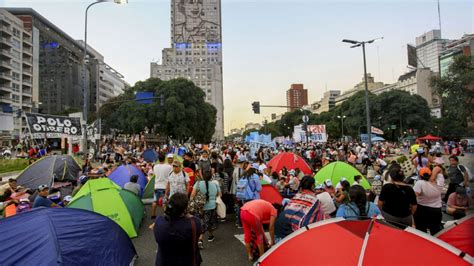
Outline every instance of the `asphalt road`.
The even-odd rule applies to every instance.
[[[235,225],[235,220],[234,216],[228,215],[228,221],[219,224],[218,228],[215,232],[215,239],[212,243],[208,243],[205,237],[204,245],[205,249],[201,250],[201,255],[203,259],[203,265],[221,265],[225,266],[242,265],[252,265],[247,262],[244,245],[233,235],[243,234],[242,229],[237,229]],[[148,226],[153,222],[150,218],[149,212],[150,214],[151,205],[146,205],[146,210],[147,216],[142,223],[138,237],[132,240],[139,256],[135,264],[139,266],[144,265],[154,265],[157,247],[152,230],[148,229]]]

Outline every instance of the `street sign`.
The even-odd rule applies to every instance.
[[[306,123],[309,121],[309,117],[306,115],[305,114],[302,118],[303,122]]]
[[[394,130],[398,127],[395,125],[391,125],[391,129]]]

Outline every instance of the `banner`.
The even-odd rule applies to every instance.
[[[327,142],[327,138],[328,138],[325,125],[308,125],[308,131],[310,135],[311,141],[316,142]]]
[[[87,126],[87,140],[92,143],[96,144],[97,142],[100,138],[100,122],[98,119],[91,124]]]
[[[49,115],[40,114],[26,113],[27,122],[32,138],[57,138],[65,136],[82,136],[82,131],[80,118]]]
[[[382,130],[373,126],[371,126],[371,133],[377,134],[379,135],[383,135],[384,133]]]

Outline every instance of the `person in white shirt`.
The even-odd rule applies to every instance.
[[[160,198],[163,200],[165,194],[166,186],[168,182],[168,177],[173,170],[170,164],[165,163],[165,158],[164,154],[160,153],[158,160],[160,162],[153,167],[153,172],[155,176],[154,192],[154,201],[152,205],[151,214],[151,218],[154,220],[156,217],[156,209],[158,205]]]
[[[173,171],[169,174],[165,194],[165,199],[169,199],[172,195],[176,193],[180,193],[187,194],[187,190],[190,179],[188,175],[183,171],[181,167],[181,163],[178,161],[174,161],[172,165],[173,167]]]
[[[336,183],[335,190],[338,191],[338,189],[342,188],[342,186],[341,182],[343,181],[347,181],[347,178],[345,177],[341,177],[341,178],[337,184]]]
[[[334,203],[334,201],[329,193],[324,190],[324,186],[320,184],[319,184],[315,186],[317,197],[321,205],[321,208],[324,214],[331,217],[335,217],[336,211],[336,207]]]

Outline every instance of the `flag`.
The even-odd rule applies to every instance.
[[[371,133],[377,134],[379,135],[383,135],[384,133],[382,130],[373,126],[371,126]]]

